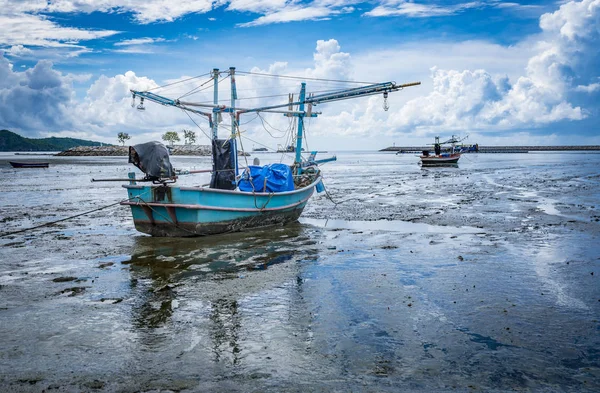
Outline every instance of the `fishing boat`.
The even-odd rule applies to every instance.
[[[320,113],[313,111],[313,106],[326,102],[376,94],[385,94],[420,84],[420,82],[398,85],[394,82],[379,83],[322,94],[307,94],[305,81],[300,84],[300,91],[297,101],[290,94],[288,103],[251,108],[237,108],[236,70],[231,66],[228,71],[222,72],[214,68],[211,75],[214,89],[213,104],[190,102],[173,99],[148,91],[131,90],[134,105],[139,97],[138,109],[144,109],[144,100],[175,108],[207,119],[211,129],[213,168],[203,171],[212,173],[209,186],[185,187],[176,185],[177,173],[170,164],[168,150],[160,142],[151,142],[130,147],[129,161],[139,168],[146,176],[142,179],[136,179],[134,171],[129,174],[129,184],[124,185],[128,193],[128,200],[120,204],[130,207],[136,229],[141,232],[155,236],[188,237],[240,231],[245,229],[284,224],[297,220],[313,193],[324,191],[320,164],[336,160],[336,156],[318,160],[314,150],[307,159],[302,156],[302,147],[305,118],[317,117]],[[241,172],[238,163],[238,141],[242,136],[240,129],[240,115],[249,114],[276,113],[295,118],[297,126],[294,136],[295,145],[294,150],[295,156],[293,164],[247,165]],[[231,80],[230,106],[220,105],[218,98],[218,83],[222,74]],[[231,133],[227,139],[218,138],[218,126],[223,114],[229,114],[231,121]]]
[[[420,158],[422,166],[441,166],[456,165],[461,155],[460,151],[456,148],[456,144],[467,138],[459,139],[452,134],[452,138],[444,142],[439,141],[439,136],[435,136],[434,151],[432,155],[430,150],[423,150]],[[450,145],[449,148],[443,148],[443,145]]]
[[[48,168],[50,163],[46,162],[17,162],[9,161],[9,164],[14,168]]]
[[[422,166],[433,166],[440,165],[457,164],[459,159],[461,155],[460,153],[445,153],[438,155],[429,155],[429,151],[424,151],[420,157]]]

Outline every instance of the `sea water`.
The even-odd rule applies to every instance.
[[[73,157],[0,155],[0,291],[0,390],[5,391],[284,391],[588,391],[600,391],[600,153],[464,154],[457,167],[421,168],[415,155],[372,152],[336,152],[338,161],[322,165],[325,192],[312,196],[298,224],[203,238],[152,238],[135,231],[128,208],[113,204],[127,197],[121,182],[90,182],[102,178],[125,178],[132,169],[125,157]],[[210,169],[208,157],[171,157],[176,169]],[[48,169],[12,169],[7,161],[49,161]],[[190,186],[209,183],[208,174],[181,176],[180,184]],[[256,153],[263,164],[281,161],[280,154]],[[27,229],[87,212],[91,213],[32,230]]]

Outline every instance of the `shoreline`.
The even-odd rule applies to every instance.
[[[129,156],[129,146],[79,146],[54,154],[56,156]],[[212,153],[211,146],[207,145],[177,145],[168,147],[170,156],[211,156]]]
[[[532,151],[600,151],[600,145],[573,145],[551,146],[486,146],[478,145],[479,153],[526,153]],[[434,146],[430,145],[431,146],[393,146],[378,150],[381,152],[399,152],[412,153],[416,152],[419,153],[425,150],[432,150]]]

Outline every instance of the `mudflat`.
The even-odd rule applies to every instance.
[[[202,238],[151,238],[135,231],[128,208],[117,205],[47,227],[0,237],[0,390],[20,392],[141,391],[303,391],[453,392],[556,391],[600,391],[600,153],[464,154],[457,167],[421,168],[415,155],[366,152],[338,152],[338,161],[322,165],[327,193],[314,195],[297,224]],[[127,197],[119,183],[90,183],[91,178],[124,178],[132,169],[123,157],[43,157],[52,164],[46,169],[13,170],[7,163],[12,156],[2,152],[0,159],[0,233],[7,234],[109,205]],[[210,157],[172,157],[176,169],[209,169]],[[207,184],[207,175],[181,177],[182,185]],[[256,152],[262,163],[279,162],[280,155]]]

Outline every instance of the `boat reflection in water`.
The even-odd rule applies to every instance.
[[[423,164],[421,165],[421,169],[426,169],[445,168],[457,168],[459,167],[458,163],[436,163],[434,164]]]
[[[238,364],[241,356],[240,332],[256,329],[260,331],[265,320],[274,317],[279,320],[290,320],[290,315],[280,315],[281,311],[266,315],[271,302],[298,301],[289,299],[302,280],[298,278],[300,264],[316,259],[318,254],[312,232],[319,229],[299,224],[293,224],[285,227],[249,232],[243,232],[199,238],[168,238],[140,237],[136,239],[134,252],[129,262],[132,299],[132,326],[141,349],[145,351],[170,353],[178,357],[194,354],[192,362]],[[195,363],[194,367],[207,366]],[[273,271],[276,265],[282,265]]]

